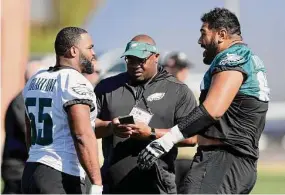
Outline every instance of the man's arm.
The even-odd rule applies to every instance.
[[[98,111],[97,117],[100,117],[95,119],[95,132],[97,139],[107,137],[113,134],[111,121],[105,121],[100,119],[101,114],[105,111],[104,108],[103,103],[104,105],[104,96],[100,89],[102,88],[102,82],[100,82],[96,87],[94,91],[96,95],[97,113]]]
[[[234,98],[238,92],[241,85],[243,81],[243,76],[241,72],[237,71],[225,71],[218,73],[213,76],[212,83],[205,100],[202,105],[195,108],[182,122],[178,124],[178,128],[182,133],[184,137],[189,137],[194,135],[206,129],[210,126],[214,124],[218,119],[222,117],[227,110],[231,104]]]
[[[143,123],[139,122],[135,123],[137,124],[132,124],[124,125],[134,130],[134,133],[132,133],[131,137],[136,139],[149,140],[150,140],[151,131],[151,127]],[[197,141],[197,136],[192,136],[194,137],[191,137],[181,141],[178,143],[177,144],[178,147],[185,147],[190,146],[192,147],[196,145]],[[156,139],[158,139],[162,137],[172,129],[168,128],[170,129],[159,129],[155,128],[155,133]],[[122,126],[124,126],[123,124]]]
[[[175,104],[175,108],[174,117],[175,124],[179,123],[179,121],[183,120],[183,118],[189,114],[197,105],[196,99],[193,93],[189,88],[187,85],[184,84],[179,86],[176,93],[177,93],[177,100],[171,103],[171,104]],[[150,140],[151,131],[151,129],[149,126],[142,124],[137,123],[133,128],[135,130],[132,136],[133,138]],[[197,142],[197,136],[194,136],[183,140],[176,145],[179,147],[195,146]],[[155,129],[156,140],[163,136],[170,131],[170,128],[166,129]]]
[[[177,143],[177,146],[180,147],[190,147],[188,146],[194,147],[197,143],[197,136],[193,136],[189,138],[187,138]],[[158,139],[163,136],[171,130],[169,129],[155,129],[156,135],[156,139]]]
[[[87,174],[90,179],[91,183],[97,185],[102,186],[102,182],[101,178],[98,151],[98,146],[97,142],[96,137],[92,129],[90,121],[90,106],[81,104],[76,104],[71,106],[67,109],[69,124],[77,153],[80,162]]]
[[[111,126],[111,121],[104,121],[98,118],[96,118],[95,123],[96,127],[95,128],[95,132],[97,139],[98,139],[102,138],[107,137],[113,134]]]
[[[119,128],[120,123],[117,118],[112,119],[112,121],[104,121],[98,118],[103,118],[105,112],[110,112],[106,109],[108,109],[108,103],[105,90],[109,87],[109,82],[106,80],[101,80],[96,86],[94,91],[96,95],[96,99],[98,115],[96,116],[98,117],[95,122],[96,126],[95,135],[96,133],[97,138],[102,138],[107,137],[114,134],[115,135],[122,138],[128,138],[132,134],[132,130],[123,127]]]
[[[234,98],[238,92],[242,84],[243,80],[243,76],[241,72],[237,71],[225,71],[216,74],[213,76],[212,83],[206,98],[203,104],[208,113],[215,119],[217,119],[221,118],[230,106]]]
[[[231,104],[234,98],[238,92],[241,85],[243,81],[243,76],[241,72],[237,71],[226,71],[215,74],[213,77],[212,83],[206,98],[202,105],[198,106],[177,125],[171,129],[169,133],[158,139],[149,144],[139,155],[138,160],[138,165],[140,169],[149,169],[158,158],[173,147],[173,145],[186,138],[195,135],[200,132],[206,129],[210,126],[214,124],[224,114]]]
[[[161,137],[178,129],[182,132],[183,135],[178,135],[179,133],[177,131],[177,135],[172,137],[180,137],[180,140],[175,140],[175,144],[183,139],[194,136],[201,131],[214,124],[226,111],[229,107],[237,93],[241,85],[243,80],[243,76],[241,72],[235,71],[226,71],[215,74],[213,77],[212,83],[205,101],[204,100],[203,104],[197,107],[186,116],[182,118],[178,124],[170,130],[164,129],[156,129],[157,134],[157,138]],[[137,127],[134,125],[128,125],[133,128]],[[139,127],[142,129],[147,129],[147,127]]]
[[[96,123],[95,121],[96,127],[95,133],[97,137],[98,138],[102,138],[107,137],[114,134],[115,135],[122,138],[126,138],[130,137],[131,134],[132,136],[132,130],[129,128],[124,127],[126,126],[121,125],[118,119],[119,118],[115,118],[111,121],[104,121],[100,119],[96,118]]]

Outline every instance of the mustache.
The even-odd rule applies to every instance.
[[[97,60],[97,56],[96,55],[92,55],[91,62],[93,60]]]

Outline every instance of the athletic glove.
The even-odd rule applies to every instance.
[[[91,187],[89,193],[90,194],[100,194],[101,195],[103,190],[103,186],[95,185],[91,185]]]
[[[153,165],[164,153],[169,152],[172,147],[178,142],[184,139],[184,138],[177,126],[175,126],[166,134],[162,137],[156,140],[151,142],[144,150],[139,153],[138,158],[138,168],[141,170],[149,170]]]

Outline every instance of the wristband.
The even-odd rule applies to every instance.
[[[150,136],[149,136],[151,140],[155,140],[156,138],[156,133],[154,128],[151,128],[151,132]]]
[[[103,188],[103,186],[93,184],[93,186],[92,184],[90,190],[89,194],[102,194]]]
[[[203,105],[202,103],[201,105],[193,109],[193,110],[190,114],[185,117],[182,118],[178,124],[178,127],[179,129],[182,133],[185,138],[188,138],[193,136],[199,133],[200,131],[205,130],[212,125],[217,122],[208,112]]]

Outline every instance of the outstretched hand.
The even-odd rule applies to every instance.
[[[154,141],[153,141],[143,150],[140,153],[139,152],[137,164],[138,162],[138,168],[141,170],[149,170],[153,165],[166,151],[162,146],[159,139],[158,139]]]

